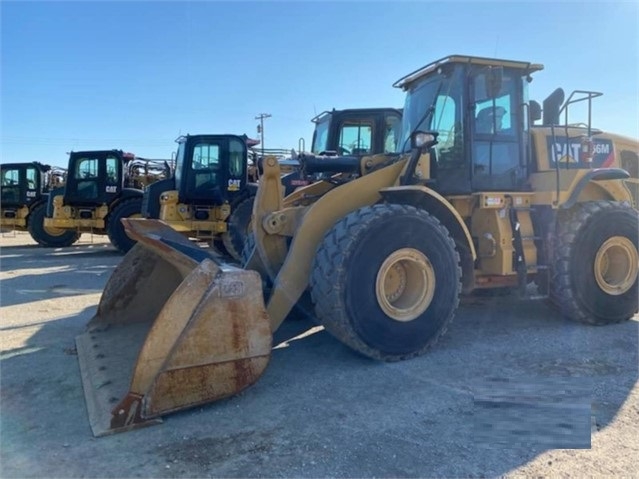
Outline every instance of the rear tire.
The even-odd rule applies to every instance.
[[[80,234],[75,230],[52,228],[48,228],[44,226],[44,220],[46,216],[46,204],[42,203],[34,208],[29,215],[28,222],[28,230],[32,238],[39,244],[46,247],[67,247],[73,245],[80,238]]]
[[[453,240],[444,226],[427,212],[411,206],[391,204],[379,204],[357,210],[343,218],[326,234],[315,256],[310,283],[311,295],[317,318],[333,336],[360,353],[371,358],[389,361],[403,360],[423,354],[444,334],[458,306],[461,289],[461,276],[460,259]]]
[[[233,207],[227,223],[227,232],[222,234],[222,241],[226,249],[232,258],[241,263],[243,250],[248,234],[252,214],[254,197],[250,197],[241,201]]]
[[[636,249],[639,242],[639,221],[638,212],[629,206],[610,201],[596,201],[579,204],[567,212],[560,212],[558,219],[558,230],[554,255],[551,289],[551,299],[564,315],[571,320],[597,325],[616,323],[630,318],[638,311],[638,286],[639,254]]]
[[[126,235],[121,219],[137,216],[141,217],[142,202],[142,198],[134,197],[122,201],[114,207],[109,216],[107,227],[107,234],[112,245],[118,249],[121,253],[126,253],[137,243]]]
[[[242,253],[240,262],[241,266],[245,269],[254,250],[256,246],[255,235],[251,232],[247,234],[247,236],[244,245],[242,249]]]

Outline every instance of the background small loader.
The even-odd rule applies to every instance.
[[[175,141],[179,144],[176,159],[176,167],[173,175],[149,186],[145,191],[142,206],[142,217],[160,219],[184,235],[201,240],[210,240],[215,249],[236,259],[240,257],[251,215],[253,198],[258,186],[249,180],[249,152],[254,156],[250,148],[259,142],[244,136],[221,134],[182,135]]]
[[[438,60],[400,79],[395,85],[406,92],[398,154],[338,157],[328,163],[314,154],[299,154],[301,171],[314,174],[325,169],[341,171],[284,196],[278,160],[267,157],[253,206],[252,247],[242,269],[220,262],[159,221],[124,219],[127,234],[139,241],[114,271],[87,331],[76,340],[91,425],[97,436],[156,422],[162,414],[231,396],[258,380],[268,363],[273,333],[297,304],[310,298],[317,321],[338,340],[360,354],[383,361],[405,360],[424,354],[445,332],[465,291],[517,286],[523,299],[546,298],[568,319],[598,325],[628,320],[638,311],[639,217],[626,182],[630,175],[622,168],[599,165],[593,144],[599,133],[590,126],[560,125],[560,114],[578,100],[590,104],[596,93],[583,91],[562,104],[556,96],[545,102],[542,125],[531,127],[541,117],[540,107],[526,101],[529,78],[543,66],[527,62],[454,55]],[[628,146],[636,151],[637,145],[610,135],[614,163]],[[566,157],[553,156],[556,144],[566,144]],[[261,284],[270,285],[265,299]]]
[[[350,109],[326,111],[318,115],[311,120],[315,125],[312,141],[311,152],[318,155],[361,156],[395,152],[401,129],[401,123],[402,113],[401,109],[387,108],[366,108],[362,109]]]
[[[170,164],[164,160],[146,160],[120,150],[70,152],[67,180],[65,186],[51,191],[46,208],[39,211],[39,215],[34,215],[30,229],[33,239],[43,246],[55,247],[68,246],[76,241],[82,232],[94,234],[107,234],[112,244],[122,252],[128,251],[134,243],[124,232],[120,219],[140,216],[142,202],[143,188],[152,182],[170,175]]]
[[[64,184],[66,176],[66,169],[35,162],[26,163],[7,163],[0,165],[1,194],[0,209],[0,227],[4,230],[28,231],[33,223],[33,219],[43,215],[45,210],[49,191]]]
[[[256,141],[245,136],[207,134],[181,136],[176,140],[179,146],[176,158],[176,167],[174,176],[155,183],[145,190],[142,211],[142,217],[160,219],[184,235],[201,240],[209,240],[218,252],[240,262],[249,224],[263,160]],[[394,151],[401,126],[401,110],[389,108],[335,110],[323,113],[311,120],[316,124],[311,148],[325,156],[323,168],[328,169],[333,157],[346,154],[360,156]],[[310,183],[310,178],[301,178],[297,171],[299,164],[294,158],[280,160],[282,179],[286,193],[290,193],[296,188]]]

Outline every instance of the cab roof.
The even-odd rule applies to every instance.
[[[528,62],[490,58],[461,55],[456,54],[445,57],[428,64],[401,78],[393,84],[393,87],[405,89],[411,84],[422,77],[431,73],[446,64],[470,64],[490,66],[501,66],[507,68],[523,69],[523,74],[527,74],[544,69],[543,64],[537,64]]]
[[[336,115],[346,116],[353,115],[373,115],[382,114],[387,112],[391,112],[402,113],[402,108],[384,107],[378,108],[354,108],[348,109],[338,110],[334,108],[330,111],[326,110],[312,118],[310,122],[318,123],[324,120],[327,116]]]

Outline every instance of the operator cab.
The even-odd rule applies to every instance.
[[[370,155],[380,153],[394,153],[401,129],[402,110],[390,108],[369,109],[354,109],[325,111],[311,120],[315,125],[311,150],[313,154],[322,155],[330,154],[342,156],[346,155],[359,156]]]
[[[116,198],[123,187],[124,180],[123,165],[126,161],[133,159],[134,155],[117,150],[71,152],[69,160],[69,170],[64,196],[64,204],[72,204],[82,206],[105,204],[110,204]]]
[[[179,145],[176,159],[175,186],[179,193],[179,198],[181,202],[192,204],[211,205],[219,205],[244,191],[247,181],[247,139],[234,135],[187,135],[177,139]]]
[[[32,163],[13,163],[0,165],[0,174],[1,202],[3,207],[15,207],[24,205],[28,205],[37,200],[43,191],[44,179],[44,175],[48,167],[39,163],[34,162]]]
[[[417,130],[438,132],[438,144],[431,149],[431,177],[434,181],[433,188],[443,194],[467,194],[475,191],[520,190],[529,189],[527,181],[530,160],[529,109],[527,101],[527,87],[531,79],[530,74],[544,68],[541,64],[455,55],[434,62],[398,80],[394,86],[407,91],[403,116],[403,127],[397,152],[402,153],[410,151],[410,134]]]

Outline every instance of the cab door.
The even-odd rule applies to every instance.
[[[120,194],[122,187],[122,158],[114,151],[97,151],[95,152],[84,152],[72,153],[64,200],[65,204],[91,205],[110,204]]]
[[[24,175],[24,170],[18,165],[3,165],[0,171],[0,179],[1,183],[0,187],[1,193],[1,202],[3,206],[17,206],[25,203],[23,202],[21,185],[25,180],[20,176]]]
[[[474,191],[518,190],[523,187],[526,177],[526,168],[522,156],[523,124],[521,118],[521,107],[523,100],[521,72],[505,69],[501,75],[501,85],[498,91],[489,92],[488,79],[485,69],[477,69],[471,80],[469,91],[470,99],[470,111],[469,126],[471,137],[470,153],[471,157],[472,186]]]
[[[40,170],[34,165],[28,165],[25,169],[25,179],[24,183],[25,189],[25,203],[30,204],[37,200],[39,196],[41,189],[42,179]]]

